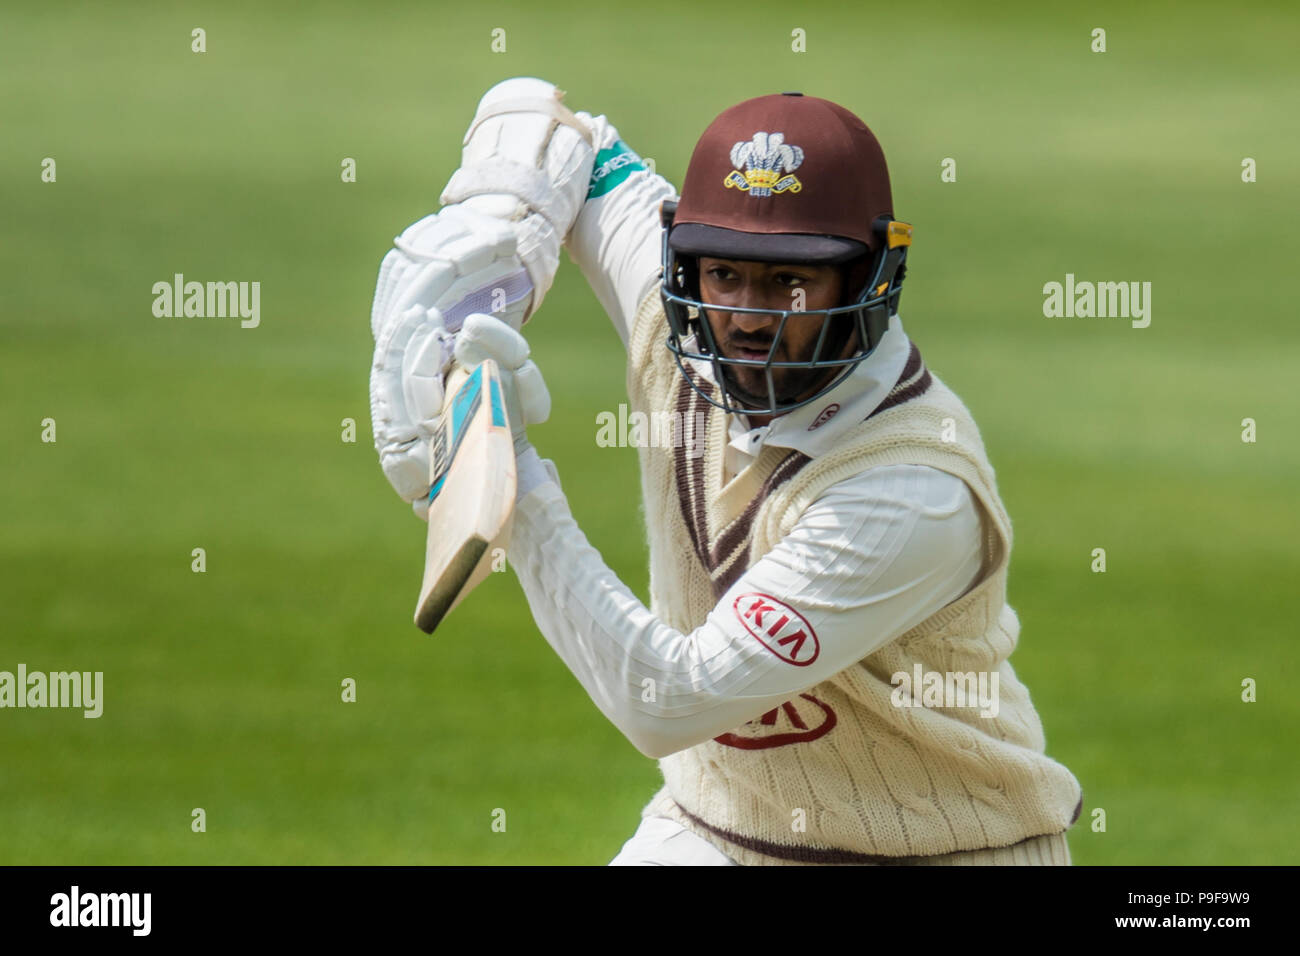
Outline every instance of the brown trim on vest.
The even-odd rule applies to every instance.
[[[933,380],[931,374],[925,366],[919,348],[912,342],[908,359],[896,383],[881,404],[868,415],[867,419],[917,397],[929,390]]]
[[[923,865],[928,856],[895,856],[871,855],[838,849],[796,846],[780,844],[740,835],[709,824],[683,808],[674,801],[677,808],[688,820],[722,839],[743,849],[782,860],[803,864],[915,865]],[[987,847],[974,850],[953,852],[980,852],[986,850],[1005,850],[1047,836],[1053,836],[1058,834],[1039,834],[1003,847]],[[946,853],[937,856],[951,855]]]
[[[709,569],[708,554],[706,549],[707,531],[701,532],[705,524],[702,456],[694,458],[687,454],[687,447],[703,447],[704,436],[695,435],[698,408],[703,401],[684,376],[680,382],[676,402],[676,410],[682,422],[680,440],[674,450],[676,485],[682,517],[696,554],[705,570]],[[712,383],[702,382],[711,389]],[[688,427],[692,432],[687,436]]]
[[[782,459],[765,480],[759,491],[744,511],[726,530],[719,538],[714,554],[726,557],[747,544],[751,537],[753,520],[761,506],[774,490],[798,474],[812,459],[800,452],[793,450]],[[713,582],[714,597],[719,600],[746,570],[741,560],[735,560],[725,573]]]
[[[682,422],[682,439],[674,450],[677,489],[681,514],[696,554],[710,578],[715,599],[720,598],[746,570],[742,550],[750,539],[753,521],[763,503],[775,489],[793,477],[813,459],[794,449],[774,467],[744,511],[722,530],[715,541],[711,540],[707,518],[706,455],[692,457],[687,454],[687,447],[708,448],[708,428],[713,420],[712,411],[706,416],[705,435],[694,435],[700,411],[707,404],[684,375],[678,387],[675,405]],[[712,396],[717,387],[688,368],[687,375]]]
[[[911,341],[908,358],[898,380],[895,384],[899,384],[908,380],[915,376],[919,370],[922,363],[922,358],[918,346]]]
[[[924,394],[932,384],[932,376],[927,368],[921,377],[915,382],[900,391],[891,393],[876,410],[877,413],[891,408]]]

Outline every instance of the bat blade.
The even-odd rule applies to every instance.
[[[496,364],[488,359],[469,372],[456,368],[447,381],[448,398],[432,442],[430,496],[424,576],[414,621],[424,632],[432,634],[446,616],[491,572],[493,551],[507,546],[516,492],[515,455]]]

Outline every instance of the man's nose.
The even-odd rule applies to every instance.
[[[745,333],[774,332],[780,320],[778,312],[790,308],[788,299],[781,294],[782,290],[773,291],[756,283],[747,285],[729,304],[735,307],[771,310],[763,312],[734,312],[729,315],[730,322]]]
[[[780,317],[768,312],[732,312],[729,317],[731,324],[746,334],[751,334],[770,331],[774,332]],[[756,305],[752,306],[745,302],[744,307],[766,307]]]

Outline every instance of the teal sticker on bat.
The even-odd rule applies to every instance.
[[[455,437],[455,442],[458,446],[465,421],[472,416],[473,410],[477,409],[481,395],[482,377],[482,370],[481,365],[476,367],[456,395],[453,408],[453,417],[452,430]]]
[[[466,425],[478,411],[482,397],[482,377],[481,366],[477,366],[453,398],[452,417],[449,428],[439,429],[434,437],[432,448],[434,480],[427,498],[431,503],[438,495],[459,449]]]
[[[504,427],[506,423],[505,415],[498,380],[491,380],[490,397],[490,401],[492,416],[492,425],[497,426]]]

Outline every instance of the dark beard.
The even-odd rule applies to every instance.
[[[787,369],[773,370],[773,389],[776,406],[795,404],[803,396],[815,393],[845,371],[848,366],[837,366],[832,368],[809,369]],[[759,412],[769,407],[769,396],[765,387],[762,395],[749,391],[737,381],[737,368],[722,363],[721,370],[726,390],[740,404]],[[845,316],[843,321],[833,322],[821,352],[821,359],[845,358],[851,338],[856,340],[856,325]],[[816,342],[810,344],[800,361],[811,361]],[[752,367],[760,373],[762,368]]]
[[[780,406],[797,402],[801,396],[824,386],[832,376],[842,372],[843,368],[827,369],[791,370],[773,370],[773,390],[775,394],[775,405]],[[769,406],[769,396],[765,393],[761,395],[748,391],[735,378],[736,369],[723,364],[722,372],[727,392],[743,405],[756,411],[766,410]],[[781,382],[783,377],[794,382],[794,387],[787,386],[782,389]]]

